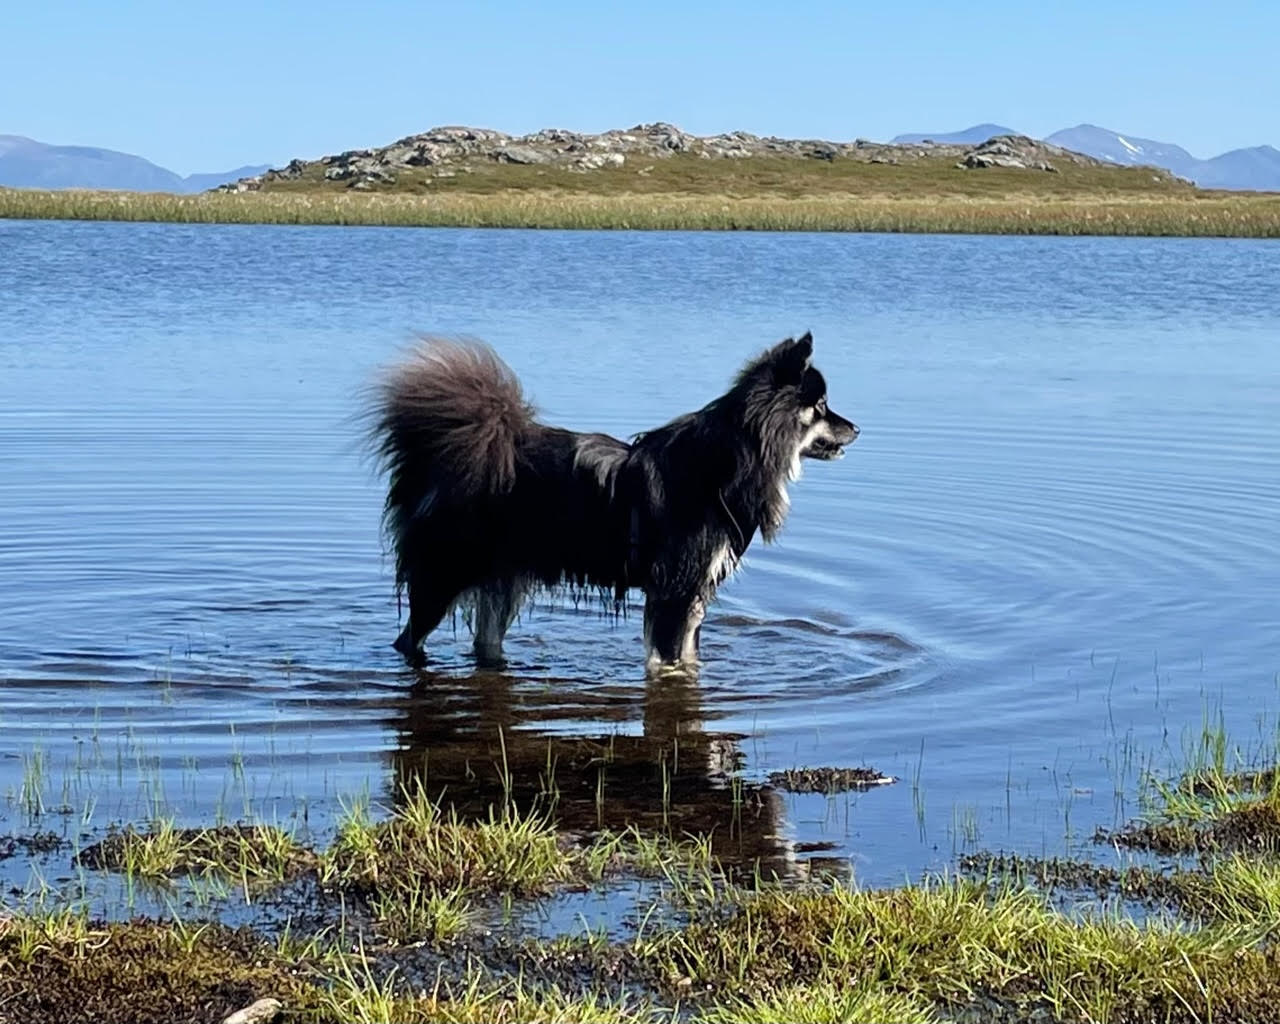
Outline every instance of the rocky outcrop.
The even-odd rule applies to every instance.
[[[1045,143],[1040,143],[1025,136],[1007,135],[992,138],[971,149],[958,165],[968,169],[978,169],[990,167],[1001,167],[1019,169],[1032,169],[1056,173],[1057,168],[1041,157],[1051,152],[1059,158],[1076,158],[1077,164],[1094,162],[1087,158],[1077,159],[1081,156]]]
[[[1104,162],[1021,135],[1000,135],[977,145],[956,143],[874,143],[861,138],[850,142],[791,139],[734,132],[698,137],[664,122],[592,134],[550,128],[520,137],[492,130],[457,126],[438,127],[380,148],[353,150],[311,162],[293,160],[285,167],[220,187],[222,191],[255,191],[265,183],[300,179],[318,166],[324,179],[360,190],[393,184],[405,170],[427,168],[432,177],[455,177],[483,163],[554,167],[585,173],[638,164],[642,174],[647,164],[682,154],[710,160],[774,157],[831,161],[846,159],[871,163],[901,165],[923,159],[950,160],[967,171],[996,167],[1054,172],[1063,164],[1107,166]]]

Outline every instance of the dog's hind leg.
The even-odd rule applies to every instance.
[[[427,635],[440,623],[460,592],[461,587],[443,585],[438,581],[416,578],[410,580],[407,586],[409,603],[409,620],[393,644],[394,648],[401,653],[409,664],[420,667],[426,660],[421,647]]]
[[[519,579],[494,581],[476,590],[474,624],[474,650],[478,662],[483,665],[502,665],[504,661],[502,651],[504,637],[519,611],[527,592],[527,585]]]

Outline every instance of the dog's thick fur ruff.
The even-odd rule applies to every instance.
[[[539,423],[512,370],[482,343],[428,339],[381,383],[374,411],[373,440],[389,479],[384,526],[395,555],[397,586],[407,591],[410,617],[394,646],[411,662],[420,662],[423,639],[456,606],[470,606],[476,654],[482,661],[499,661],[503,638],[526,596],[539,588],[601,591],[619,609],[631,587],[645,592],[644,629],[647,667],[696,664],[700,624],[717,588],[736,566],[758,530],[766,542],[776,535],[790,506],[786,486],[799,475],[801,457],[835,459],[857,437],[858,427],[827,409],[825,380],[811,365],[812,339],[786,339],[746,365],[729,391],[703,408],[625,442],[603,434],[573,432]]]

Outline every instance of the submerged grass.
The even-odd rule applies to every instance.
[[[278,224],[591,229],[825,231],[1164,236],[1280,237],[1280,195],[1245,195],[1183,191],[1167,193],[1109,191],[1056,194],[1032,191],[1022,187],[1003,193],[977,195],[919,191],[903,195],[816,190],[802,195],[759,193],[628,192],[609,194],[552,189],[508,189],[489,192],[375,193],[296,191],[235,194],[172,195],[92,191],[0,190],[0,218]]]

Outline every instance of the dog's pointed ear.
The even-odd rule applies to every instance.
[[[807,332],[798,339],[789,338],[780,343],[773,351],[775,372],[779,380],[790,382],[799,382],[808,367],[812,356],[813,342],[811,333]]]

